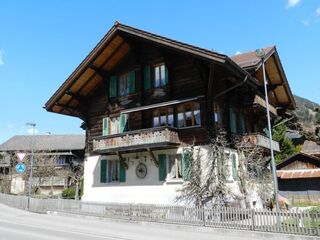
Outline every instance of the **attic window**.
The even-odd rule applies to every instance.
[[[168,81],[168,72],[166,67],[164,63],[160,63],[162,64],[158,64],[153,67],[154,86],[155,88],[159,88],[164,86],[167,85]]]

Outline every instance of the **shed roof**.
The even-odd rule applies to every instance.
[[[31,149],[32,139],[34,142],[34,151],[61,151],[80,150],[84,150],[85,146],[85,135],[33,135],[35,136],[29,135],[18,135],[11,138],[2,144],[0,146],[0,151],[30,151]]]

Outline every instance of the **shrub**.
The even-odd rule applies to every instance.
[[[69,187],[71,188],[67,188],[62,191],[62,197],[66,199],[75,199],[75,188],[73,187]]]

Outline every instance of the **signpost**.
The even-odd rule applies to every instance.
[[[18,159],[18,162],[23,162],[27,154],[28,153],[21,152],[17,152],[16,155]]]
[[[24,173],[26,169],[26,165],[25,164],[20,162],[21,163],[19,163],[15,166],[16,172],[22,174],[20,173]]]

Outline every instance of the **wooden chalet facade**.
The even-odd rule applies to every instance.
[[[214,129],[221,128],[227,129],[229,137],[235,134],[242,135],[255,144],[268,148],[268,140],[262,132],[266,125],[265,108],[261,70],[261,61],[250,53],[229,58],[228,56],[173,40],[121,24],[117,22],[49,100],[45,106],[47,111],[78,117],[83,120],[83,127],[86,131],[86,143],[85,188],[84,199],[100,201],[122,201],[141,202],[141,198],[135,199],[134,194],[138,187],[145,186],[149,187],[152,194],[167,186],[170,197],[165,197],[158,201],[162,197],[146,197],[144,202],[169,202],[178,186],[168,186],[170,174],[178,179],[183,179],[183,169],[187,164],[181,149],[189,144],[206,145]],[[296,106],[279,59],[275,46],[266,49],[266,66],[269,82],[270,111],[273,117]],[[274,149],[279,150],[279,144],[274,141]],[[112,183],[113,189],[107,187]]]

